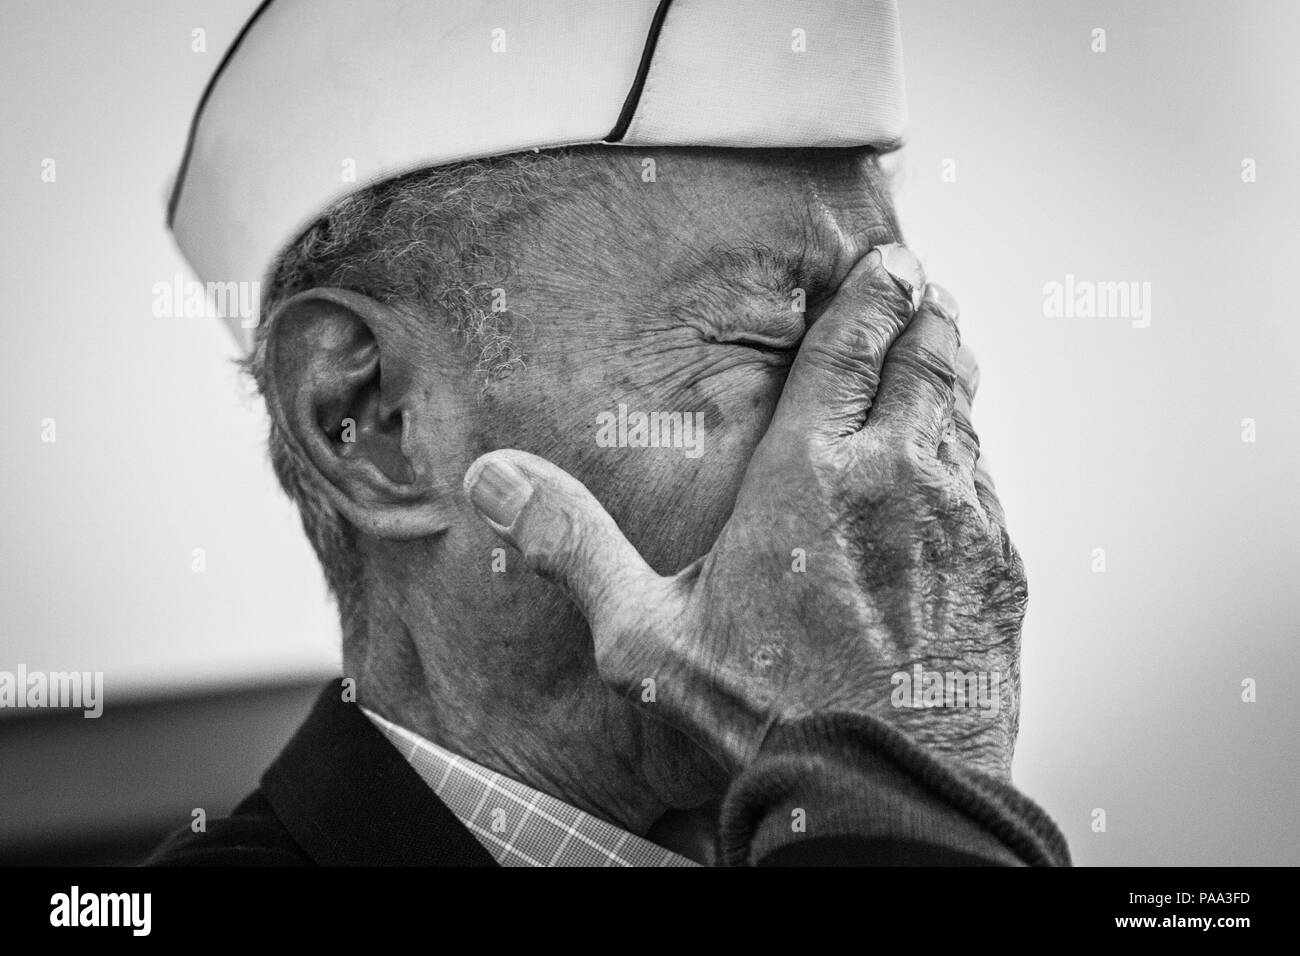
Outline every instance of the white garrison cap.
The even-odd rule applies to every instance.
[[[896,0],[265,0],[235,40],[200,100],[169,202],[168,221],[181,250],[203,283],[261,282],[281,251],[335,202],[354,191],[417,169],[531,149],[598,143],[632,146],[796,147],[897,146],[905,116]],[[236,317],[227,321],[245,349],[251,344],[251,330]]]

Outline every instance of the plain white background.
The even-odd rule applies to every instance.
[[[1300,317],[1290,295],[1300,218],[1294,39],[1300,32],[1300,5],[1262,2],[1034,3],[901,0],[911,125],[899,162],[898,201],[905,232],[935,278],[955,292],[984,374],[975,417],[1031,580],[1017,781],[1061,822],[1080,864],[1300,863],[1296,802],[1300,539],[1300,400],[1295,383]],[[338,665],[337,626],[310,550],[264,459],[262,410],[238,380],[233,344],[217,321],[153,318],[151,286],[186,271],[163,228],[163,190],[179,159],[190,115],[207,78],[255,2],[5,3],[0,41],[5,326],[0,381],[9,442],[1,475],[0,668],[104,670],[109,695],[126,696],[330,672]],[[1043,285],[1066,278],[1152,283],[1152,321],[1044,318]],[[1241,419],[1257,420],[1258,441],[1242,443]],[[1258,681],[1258,703],[1241,702],[1244,678]],[[1241,161],[1254,158],[1259,181],[1242,183]],[[1091,52],[1093,28],[1106,29],[1107,52]],[[207,53],[191,52],[193,29],[206,30]],[[41,182],[43,159],[56,159],[57,182]],[[206,574],[191,571],[193,548],[206,550]],[[56,420],[57,442],[40,441],[45,418]],[[1106,573],[1092,571],[1094,548],[1106,549]],[[1092,832],[1095,808],[1106,811],[1106,833]],[[956,182],[942,180],[944,160],[955,161]]]

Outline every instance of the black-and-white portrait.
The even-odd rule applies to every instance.
[[[3,622],[0,626],[0,862],[14,866],[248,867],[1253,866],[1300,863],[1295,803],[1300,400],[1295,384],[1300,322],[1284,293],[1298,250],[1296,5],[1279,3],[866,0],[256,0],[59,2],[3,5],[4,361]],[[1203,885],[1170,880],[1097,907],[1097,918],[1166,918],[1181,903],[1248,920],[1248,899],[1192,900]],[[140,907],[117,910],[72,879],[39,918],[53,926],[145,925]]]

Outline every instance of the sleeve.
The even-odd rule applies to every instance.
[[[233,810],[231,817],[209,821],[206,832],[195,833],[187,826],[174,833],[140,865],[147,867],[198,867],[309,866],[311,861],[275,817],[270,805],[258,790]]]
[[[732,782],[723,804],[719,831],[725,865],[940,865],[1069,866],[1071,857],[1064,836],[1042,809],[1008,783],[943,761],[885,722],[861,715],[826,713],[776,725],[753,762]]]

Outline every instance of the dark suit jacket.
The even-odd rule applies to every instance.
[[[355,703],[344,702],[340,683],[332,682],[323,689],[307,719],[262,777],[259,788],[236,807],[229,818],[209,821],[207,833],[193,833],[188,827],[172,836],[146,862],[151,865],[235,866],[348,865],[417,865],[494,866],[494,859],[441,801]]]
[[[953,781],[914,778],[934,776],[934,769],[892,730],[835,719],[804,722],[772,736],[759,759],[736,781],[723,806],[722,839],[729,863],[769,865],[886,864],[997,864],[1069,862],[1063,839],[1035,806],[1031,812],[980,792],[989,782],[963,783],[956,793],[943,794]],[[346,865],[493,866],[496,862],[354,703],[344,702],[340,684],[335,681],[323,689],[308,718],[263,776],[259,787],[226,818],[209,821],[206,833],[185,828],[168,839],[145,863],[168,866],[342,866]],[[825,822],[794,832],[789,823],[795,806],[805,820]],[[903,761],[921,759],[923,767],[899,767],[900,750]],[[1012,804],[1026,799],[1007,788]]]

